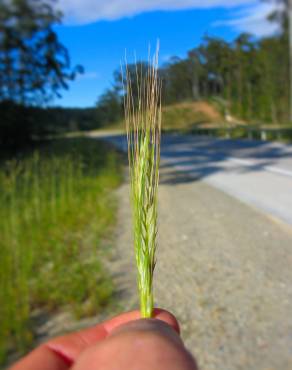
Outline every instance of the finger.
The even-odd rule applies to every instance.
[[[46,347],[58,356],[62,358],[68,365],[72,365],[81,352],[88,347],[95,343],[99,342],[107,337],[108,333],[103,322],[101,324],[76,332],[63,336],[54,339],[45,344]]]
[[[132,321],[121,325],[116,328],[110,333],[109,338],[111,338],[129,333],[133,333],[133,332],[137,333],[141,332],[142,333],[163,336],[168,338],[181,345],[183,345],[183,341],[176,331],[169,325],[163,321],[152,318],[150,319],[141,319]]]
[[[47,343],[44,344],[39,347],[14,365],[10,370],[64,370],[69,369],[81,352],[89,346],[105,338],[108,334],[102,323],[93,327],[53,339]]]
[[[135,320],[141,319],[140,311],[136,310],[131,312],[124,313],[102,323],[94,327],[85,329],[78,332],[60,337],[48,342],[47,347],[65,359],[67,363],[72,364],[83,350],[93,344],[101,340],[106,338],[109,333],[119,326]],[[179,333],[179,326],[175,317],[170,313],[161,309],[155,309],[153,316],[156,319],[164,321]]]
[[[19,361],[9,370],[40,370],[38,369],[46,370],[69,370],[70,366],[65,359],[58,355],[57,355],[48,348],[44,346],[41,346]]]
[[[128,312],[115,317],[107,322],[103,322],[106,329],[109,333],[113,330],[119,326],[127,323],[132,321],[141,319],[141,316],[140,311],[136,310],[137,311]],[[155,307],[153,314],[153,318],[156,319],[163,321],[173,328],[179,335],[180,331],[180,330],[178,322],[174,315],[167,311],[162,309],[156,308]]]
[[[81,354],[73,365],[72,370],[82,370],[87,369],[96,370],[100,369],[115,370],[132,370],[136,369],[145,370],[153,369],[170,370],[197,370],[195,361],[185,347],[179,336],[168,324],[161,320],[155,319],[137,319],[117,326],[109,335],[105,340],[89,347]]]
[[[170,326],[179,334],[180,334],[180,329],[179,324],[175,316],[168,311],[162,309],[156,308],[158,309],[154,309],[154,314],[153,318],[160,320],[165,322]]]
[[[106,338],[110,332],[119,326],[135,320],[141,319],[140,311],[139,310],[122,314],[93,327],[89,328],[70,334],[56,338],[39,347],[12,367],[11,370],[33,370],[41,368],[44,370],[59,370],[68,369],[75,361],[82,351],[93,344]],[[156,319],[164,321],[179,333],[179,326],[175,317],[170,313],[161,309],[155,309],[153,316]]]

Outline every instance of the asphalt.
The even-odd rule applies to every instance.
[[[185,181],[185,173],[191,181],[203,181],[238,199],[272,217],[292,225],[292,145],[275,142],[267,142],[252,140],[230,140],[201,136],[163,135],[161,153],[162,161],[161,168],[169,168],[169,178],[164,181],[173,182]],[[125,136],[120,134],[111,135],[104,133],[102,137],[124,150],[127,148]],[[94,134],[95,138],[101,134]]]
[[[204,181],[211,185],[256,208],[269,215],[292,225],[292,145],[277,143],[243,140],[225,140],[206,137],[190,137],[178,135],[174,136],[166,136],[163,141],[162,151],[163,165],[169,167],[182,174],[187,173],[192,179]]]

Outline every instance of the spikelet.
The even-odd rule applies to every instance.
[[[158,76],[158,55],[159,47],[158,45],[153,60],[148,62],[148,68],[146,72],[136,64],[135,81],[131,81],[131,76],[126,63],[126,77],[124,83],[125,92],[124,99],[125,117],[127,132],[132,204],[133,212],[134,240],[136,261],[138,273],[138,286],[140,297],[140,308],[142,317],[147,318],[152,316],[154,303],[153,300],[153,278],[156,261],[155,256],[157,245],[157,197],[159,177],[160,148],[161,130],[161,81]],[[133,93],[134,83],[135,85],[136,97]]]

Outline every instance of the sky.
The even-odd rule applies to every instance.
[[[56,31],[61,42],[68,48],[72,65],[81,64],[86,72],[70,84],[70,89],[62,93],[62,98],[54,101],[53,105],[68,107],[90,107],[95,105],[100,95],[113,84],[113,71],[119,68],[120,64],[124,59],[126,49],[128,63],[134,61],[135,53],[138,60],[147,59],[149,45],[154,49],[159,38],[160,44],[160,65],[167,63],[172,56],[185,57],[189,50],[199,45],[205,35],[221,37],[228,41],[233,40],[240,32],[249,32],[258,37],[264,37],[276,32],[275,26],[267,21],[266,17],[273,9],[275,5],[256,0],[133,0],[58,0],[58,8],[62,10],[64,17],[62,25],[56,26]]]

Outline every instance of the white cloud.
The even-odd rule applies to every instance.
[[[102,20],[115,20],[120,18],[133,16],[148,11],[162,10],[205,9],[215,7],[230,8],[230,9],[241,6],[241,10],[233,14],[233,18],[225,21],[217,22],[216,25],[227,25],[241,32],[248,32],[260,37],[272,34],[277,31],[277,25],[266,20],[267,16],[275,8],[275,4],[261,2],[261,0],[58,0],[59,7],[64,12],[66,24],[84,24]]]
[[[243,5],[252,5],[258,3],[259,0],[58,0],[59,7],[64,12],[67,23],[72,23],[79,24],[88,23],[100,20],[113,20],[138,14],[146,11],[165,10],[178,10],[187,9],[221,7],[230,8]]]
[[[278,31],[279,28],[278,25],[267,20],[267,16],[275,9],[275,4],[267,3],[260,3],[253,5],[246,8],[236,14],[235,15],[234,19],[226,21],[221,22],[217,22],[217,25],[228,25],[236,29],[241,32],[248,32],[255,35],[259,37],[266,36],[273,34]]]

